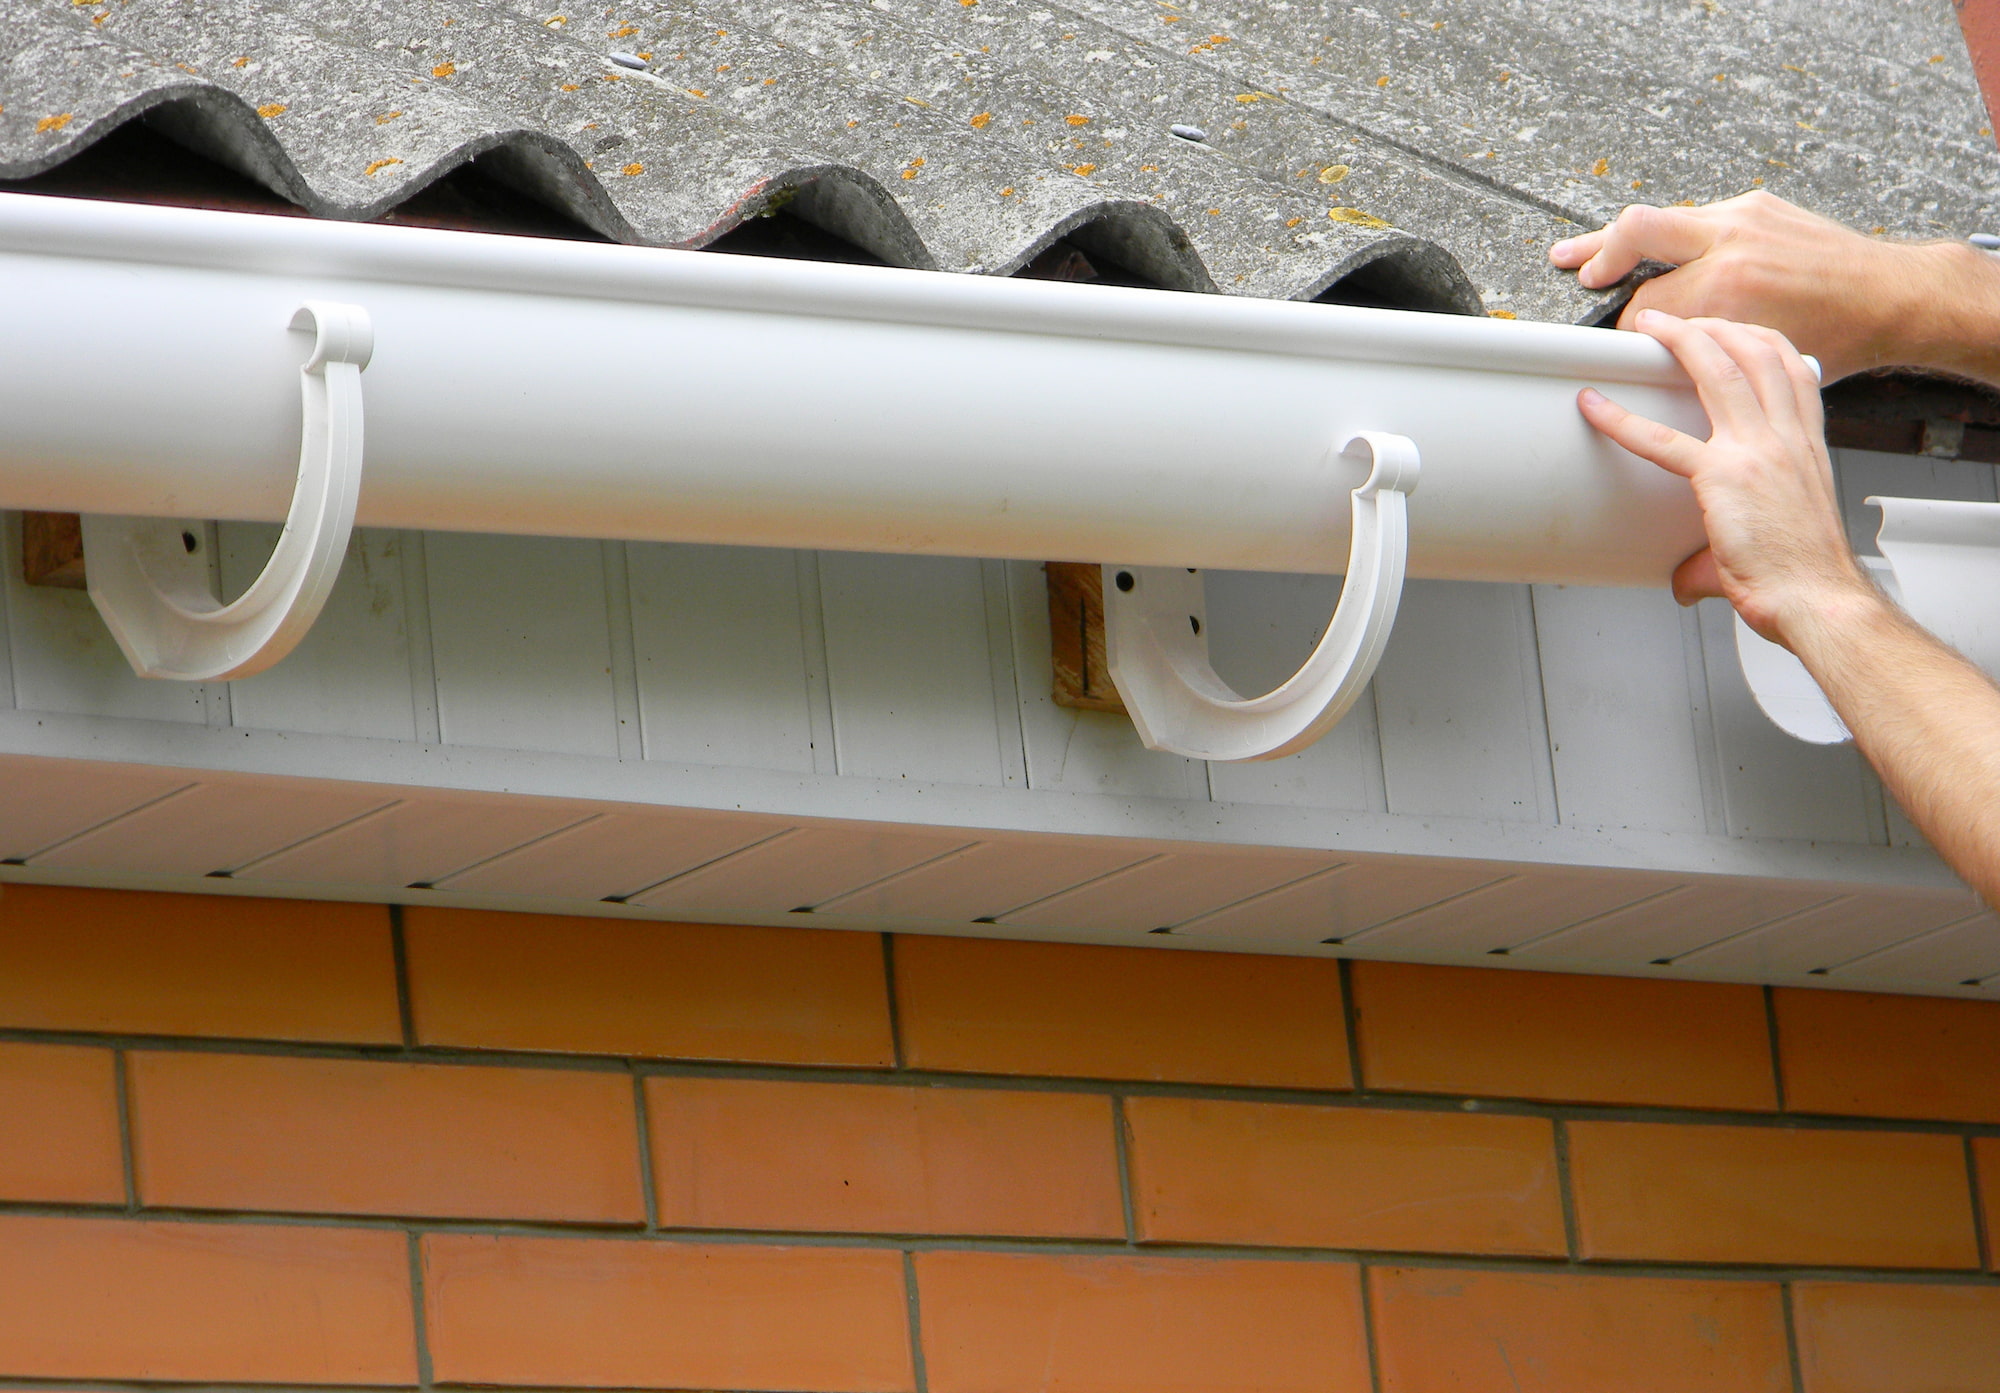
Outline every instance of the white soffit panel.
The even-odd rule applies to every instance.
[[[897,918],[974,922],[995,917],[1014,905],[1046,897],[1145,859],[1128,845],[1096,841],[1068,842],[1005,841],[982,842],[833,899],[817,907],[822,912]]]
[[[10,759],[0,764],[0,858],[20,860],[107,821],[187,787],[190,780],[170,772],[124,770],[91,766],[71,761]]]
[[[1346,937],[1342,946],[1359,947],[1371,955],[1401,951],[1491,953],[1571,924],[1660,894],[1676,884],[1671,878],[1630,873],[1566,873],[1538,870],[1511,877]]]
[[[1034,928],[1088,928],[1112,932],[1146,933],[1299,880],[1329,865],[1331,858],[1307,854],[1277,855],[1188,853],[1159,856],[998,916],[1002,924]]]
[[[280,790],[233,784],[205,784],[151,804],[54,847],[30,859],[30,864],[49,867],[105,867],[161,874],[200,875],[236,869],[297,843],[334,824],[345,823],[393,801],[393,795],[380,790]]]
[[[328,831],[301,844],[253,864],[238,873],[238,879],[399,886],[428,885],[447,875],[582,819],[580,811],[568,805],[490,800],[425,798],[407,801]]]
[[[1701,948],[1674,959],[1675,965],[1691,967],[1706,975],[1741,975],[1744,981],[1799,976],[1854,960],[1874,950],[1889,947],[1979,912],[1979,905],[1970,893],[1922,897],[1864,893],[1846,895],[1825,904]]]
[[[785,823],[763,819],[718,817],[693,814],[620,812],[594,817],[499,855],[435,882],[440,889],[485,893],[593,900],[623,898],[786,831]]]
[[[630,898],[632,904],[694,915],[721,912],[778,916],[795,910],[816,908],[846,893],[967,846],[969,839],[960,834],[861,828],[796,828]]]
[[[1682,954],[1838,898],[1833,892],[1818,887],[1751,884],[1714,881],[1689,884],[1517,945],[1508,950],[1512,956],[1537,959],[1551,967],[1571,971],[1630,971],[1670,961]]]
[[[1828,974],[1835,985],[1857,985],[1855,978],[1870,982],[1903,982],[1917,989],[1975,985],[2000,977],[2000,917],[1988,911],[1835,967]]]
[[[1302,948],[1336,939],[1502,878],[1505,870],[1489,865],[1437,860],[1420,863],[1375,858],[1329,869],[1267,893],[1182,922],[1172,930],[1176,937],[1218,940],[1217,946]]]

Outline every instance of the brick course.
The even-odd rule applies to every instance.
[[[407,987],[399,984],[389,915],[377,907],[7,887],[0,908],[0,1380],[254,1386],[788,1389],[801,1393],[1053,1393],[1568,1390],[2000,1390],[2000,1287],[1990,1243],[2000,1197],[2000,1123],[1990,1120],[1998,1004],[1778,991],[1773,1041],[1761,990],[1356,963],[1350,1004],[1334,962],[1191,953],[410,909],[405,916]]]

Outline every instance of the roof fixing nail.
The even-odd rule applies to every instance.
[[[1983,250],[1992,251],[2000,250],[2000,235],[1988,233],[1975,233],[1970,235],[1968,239],[1972,245]]]
[[[1170,134],[1181,139],[1199,143],[1206,141],[1207,137],[1205,130],[1197,126],[1182,124],[1175,124],[1170,126]]]
[[[633,53],[619,52],[612,52],[607,55],[610,61],[619,66],[629,69],[643,71],[649,67],[647,60]]]

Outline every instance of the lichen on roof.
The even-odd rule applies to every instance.
[[[1546,264],[1547,243],[1635,202],[1704,201],[1759,186],[1884,235],[1953,236],[1988,227],[2000,161],[1948,0],[1608,0],[1585,8],[1552,0],[1412,0],[1408,7],[1288,0],[717,0],[559,7],[508,0],[0,0],[0,180],[33,177],[136,119],[322,217],[378,218],[467,162],[617,241],[700,248],[777,204],[897,265],[1007,275],[1063,237],[1153,283],[1183,289],[1302,299],[1366,281],[1377,295],[1411,307],[1571,321],[1598,317],[1606,303]]]

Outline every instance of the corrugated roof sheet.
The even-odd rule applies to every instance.
[[[1377,292],[1414,306],[1576,321],[1600,314],[1603,302],[1546,265],[1546,243],[1634,201],[1708,200],[1759,185],[1849,222],[1895,234],[1956,235],[1990,225],[2000,161],[1948,0],[1606,0],[1587,6],[1552,0],[1411,1],[1408,8],[1280,0],[722,0],[564,7],[493,0],[0,0],[0,179],[32,177],[137,116],[322,217],[377,218],[467,160],[616,240],[699,247],[780,203],[896,264],[1008,274],[1064,235],[1160,285],[1304,299],[1371,265]],[[613,63],[612,52],[648,55],[644,72]],[[1175,124],[1202,128],[1205,144],[1171,135]]]

